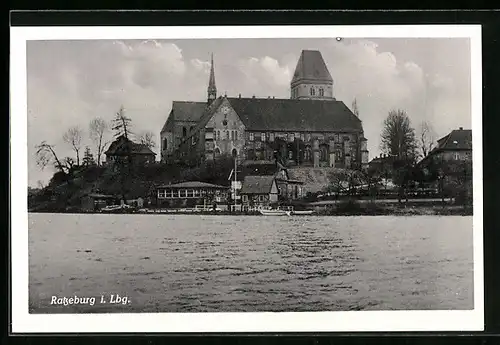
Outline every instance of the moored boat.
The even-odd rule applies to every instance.
[[[312,210],[294,210],[292,213],[292,215],[309,215],[313,214],[314,211]]]
[[[260,210],[259,210],[262,215],[279,216],[283,216],[287,215],[288,217],[291,213],[291,211],[279,210],[266,209],[262,209]]]

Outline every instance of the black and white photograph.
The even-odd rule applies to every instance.
[[[480,26],[416,26],[268,27],[16,28],[12,29],[11,111],[13,294],[13,329],[29,332],[141,332],[185,332],[481,330],[483,326],[481,76]]]

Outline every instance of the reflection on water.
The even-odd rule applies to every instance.
[[[300,216],[293,217],[154,215],[97,215],[29,214],[30,312],[121,312],[318,311],[424,309],[473,309],[472,217],[322,217]],[[52,297],[96,297],[96,305],[50,305]],[[131,301],[126,304],[110,304],[110,295],[127,296]],[[109,303],[99,303],[101,296]]]

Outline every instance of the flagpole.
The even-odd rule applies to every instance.
[[[236,194],[237,172],[237,155],[235,155],[234,160],[235,161],[234,164],[234,198],[235,212],[236,210]]]

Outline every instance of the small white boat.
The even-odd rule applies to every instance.
[[[292,213],[292,215],[309,215],[313,214],[314,211],[312,210],[298,210],[300,211],[294,210]]]
[[[280,210],[262,209],[260,210],[259,210],[262,215],[277,216],[289,216],[291,213],[291,211]]]

